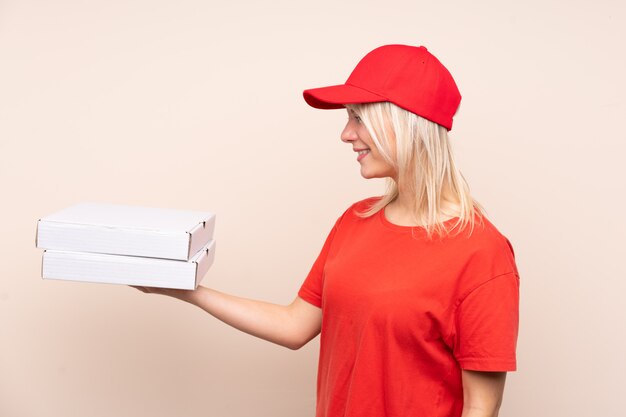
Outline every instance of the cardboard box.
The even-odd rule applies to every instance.
[[[187,211],[157,208],[85,202],[67,208],[38,220],[35,247],[51,250],[149,257],[188,261],[213,239],[215,220],[215,214],[209,212]]]
[[[196,288],[214,261],[215,251],[215,241],[211,240],[207,246],[202,249],[189,261],[129,256],[66,251],[44,250],[42,257],[42,267],[41,274],[42,278],[47,279],[133,285],[192,290]]]

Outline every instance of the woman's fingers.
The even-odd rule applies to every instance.
[[[130,285],[130,287],[132,287],[144,293],[155,294],[168,295],[175,296],[176,292],[176,290],[166,289],[168,288],[152,287],[142,286]]]

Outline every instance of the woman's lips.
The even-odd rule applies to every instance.
[[[370,150],[363,150],[366,152],[359,152],[358,156],[357,157],[357,161],[359,161],[365,157],[369,154]]]

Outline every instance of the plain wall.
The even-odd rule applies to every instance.
[[[424,44],[450,69],[464,97],[452,131],[457,161],[475,196],[487,209],[492,221],[514,245],[521,281],[521,324],[518,345],[518,371],[509,374],[501,416],[621,416],[626,347],[624,293],[626,289],[624,198],[626,31],[626,7],[624,1],[354,1],[350,0],[217,2],[193,0],[62,1],[2,0],[0,4],[0,188],[2,193],[0,247],[0,417],[111,416],[313,416],[319,339],[294,352],[233,330],[191,305],[124,286],[41,280],[41,250],[35,248],[36,219],[82,200],[216,212],[217,259],[202,284],[233,294],[286,304],[293,299],[337,217],[354,201],[384,192],[382,180],[364,180],[350,146],[338,140],[346,118],[345,111],[323,111],[308,107],[301,96],[303,89],[343,83],[359,59],[373,48],[388,43]]]

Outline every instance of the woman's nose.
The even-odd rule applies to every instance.
[[[358,139],[356,132],[352,127],[350,122],[348,122],[344,128],[342,132],[340,137],[343,142],[348,143]]]

